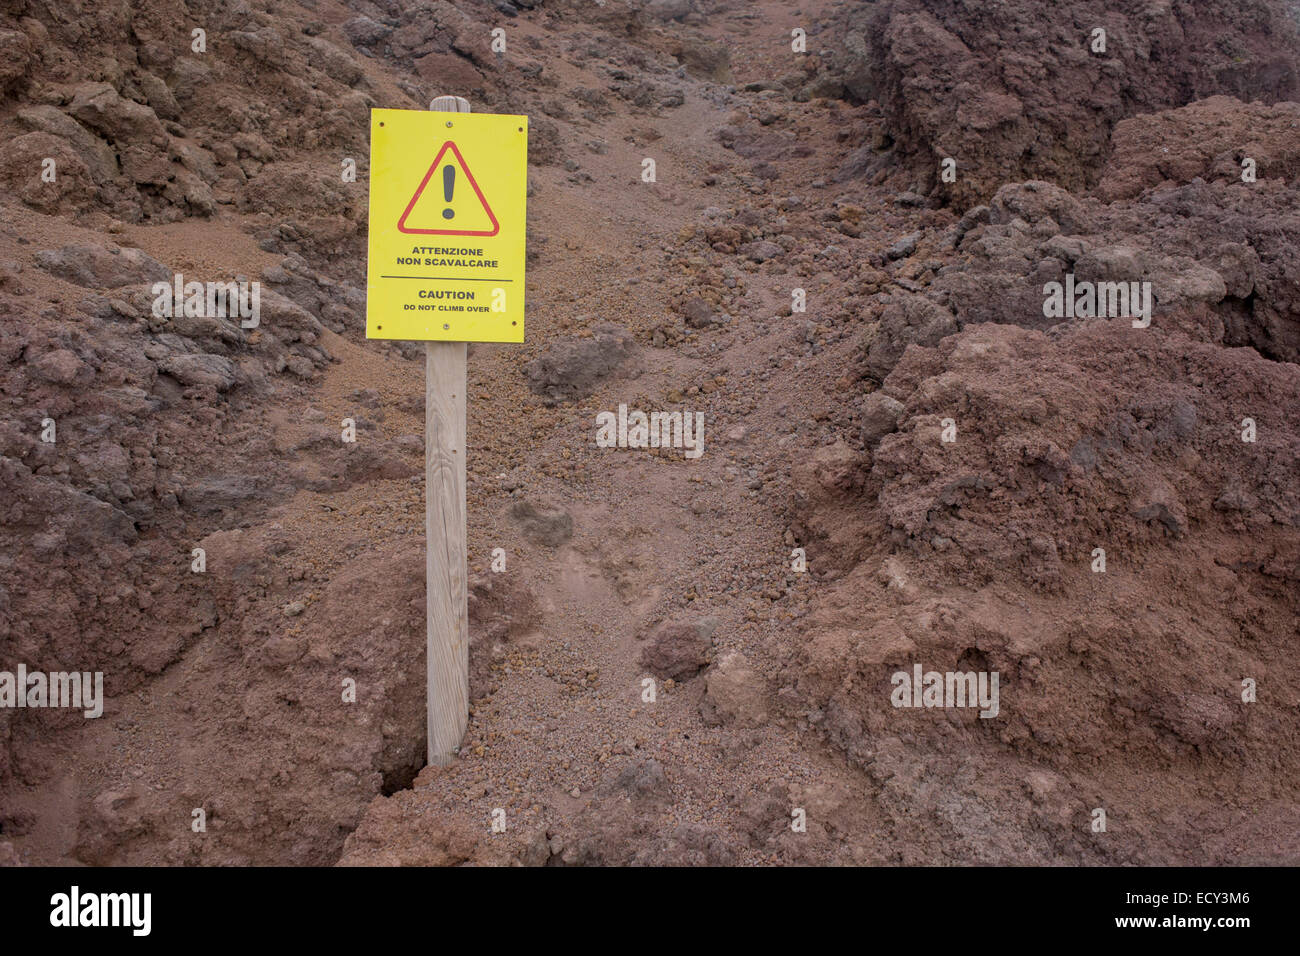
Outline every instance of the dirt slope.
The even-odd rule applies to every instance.
[[[948,3],[552,2],[0,3],[3,224],[0,230],[0,666],[105,671],[105,717],[0,709],[0,842],[21,862],[223,864],[1296,863],[1298,754],[1293,681],[1300,551],[1296,112],[1293,32],[1280,3],[1226,26],[1198,2],[1120,18],[1111,61],[1088,59],[1089,4],[1063,5],[1048,46],[1014,26],[1040,17],[1027,2],[988,15]],[[531,118],[528,343],[470,347],[471,722],[459,760],[424,769],[422,349],[364,341],[366,134],[369,107],[420,108],[445,91]],[[260,278],[263,325],[150,317],[148,284],[176,272],[202,279]],[[703,455],[597,447],[596,414],[620,408],[703,412]],[[923,668],[999,672],[1000,714],[892,707],[891,674]],[[1153,320],[1045,318],[1042,288],[1066,276],[1154,284]],[[1007,107],[1009,127],[948,109],[984,101]],[[936,181],[939,153],[957,155],[957,183]],[[46,155],[63,170],[55,184],[37,178]],[[1258,182],[1241,181],[1244,155],[1258,159]],[[44,418],[57,420],[57,443],[38,440]],[[790,50],[793,28],[807,31],[807,54]],[[340,441],[343,418],[357,421],[358,442]]]

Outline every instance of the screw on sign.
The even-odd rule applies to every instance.
[[[367,339],[426,341],[426,611],[428,763],[445,765],[459,750],[468,721],[468,635],[466,539],[466,342],[524,342],[527,116],[473,114],[462,97],[444,96],[433,99],[429,111],[372,109],[367,288]]]

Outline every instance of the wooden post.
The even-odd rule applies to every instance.
[[[427,757],[429,765],[446,765],[458,754],[468,723],[468,672],[466,438],[467,343],[428,341],[426,345],[426,424],[425,449],[426,548]],[[430,111],[454,113],[472,111],[467,99],[455,96],[439,96],[430,103]]]

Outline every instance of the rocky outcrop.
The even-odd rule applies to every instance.
[[[1215,93],[1268,102],[1298,98],[1300,79],[1296,25],[1279,3],[1257,0],[1230,10],[1208,0],[1122,11],[1095,1],[1058,6],[1046,17],[1040,5],[1025,1],[987,7],[946,0],[885,0],[854,7],[842,14],[836,32],[844,37],[827,70],[854,101],[879,101],[899,159],[913,169],[936,199],[964,208],[990,198],[1004,182],[1042,178],[1074,190],[1094,185],[1107,159],[1111,130],[1132,115],[1180,106]],[[956,181],[942,182],[939,165],[944,158],[956,159]]]

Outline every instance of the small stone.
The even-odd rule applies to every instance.
[[[717,318],[708,303],[702,298],[695,296],[686,300],[681,310],[688,326],[695,328],[705,328],[717,322]]]
[[[47,353],[34,363],[34,370],[38,376],[45,381],[57,384],[68,384],[74,381],[83,368],[89,370],[72,351],[60,349]]]
[[[634,348],[632,334],[626,329],[612,325],[602,325],[595,329],[591,337],[565,339],[554,342],[540,355],[525,366],[524,373],[530,390],[551,402],[569,401],[589,394],[598,380],[610,374],[628,359]]]
[[[536,543],[548,547],[557,547],[573,536],[573,520],[571,515],[558,506],[550,503],[520,500],[514,503],[510,510],[511,516],[520,522],[526,535]]]
[[[863,419],[861,429],[862,441],[869,447],[873,446],[884,436],[896,430],[904,411],[904,404],[877,390],[868,395],[863,403]]]
[[[887,252],[887,256],[891,261],[907,257],[914,253],[924,232],[916,231],[897,241]]]
[[[739,247],[739,253],[752,261],[760,263],[784,254],[784,249],[779,245],[771,241],[761,240],[755,242],[747,243]]]
[[[679,681],[691,678],[707,664],[708,653],[712,645],[712,635],[717,625],[717,618],[706,618],[699,621],[687,623],[667,623],[659,627],[652,635],[640,658],[642,666],[660,677]]]

